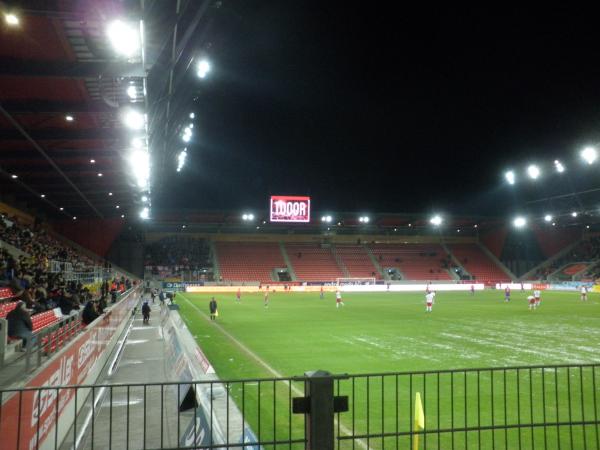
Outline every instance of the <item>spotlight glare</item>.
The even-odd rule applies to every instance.
[[[129,128],[136,130],[140,130],[144,128],[145,124],[145,118],[143,114],[137,111],[133,110],[129,110],[125,112],[123,118],[124,124]]]
[[[148,201],[148,197],[146,196],[142,196],[141,200],[144,202],[147,202]]]
[[[126,91],[128,96],[132,99],[135,99],[137,96],[137,91],[135,86],[129,86]]]
[[[64,208],[62,207],[59,208],[60,211],[64,211]]]
[[[199,62],[197,66],[197,76],[202,79],[206,77],[206,76],[210,70],[210,66],[209,62],[205,59],[204,59],[200,61]]]
[[[4,16],[6,24],[10,26],[18,26],[20,22],[19,18],[14,14],[12,13],[6,13]]]
[[[527,220],[523,217],[521,216],[517,216],[513,221],[513,225],[517,228],[523,228],[527,224]]]
[[[440,215],[435,215],[430,219],[430,223],[435,226],[439,226],[442,224],[443,220]]]
[[[114,194],[111,192],[109,192],[108,195],[111,196]]]
[[[189,114],[189,118],[192,119],[196,118],[195,117],[195,113],[193,112],[192,112]]]
[[[125,215],[123,214],[122,213],[121,218],[125,218]]]
[[[41,198],[45,198],[47,196],[45,194],[41,194]]]
[[[78,218],[75,216],[74,215],[72,219],[75,220]]]
[[[143,146],[143,142],[141,138],[136,137],[131,140],[131,144],[134,149],[141,149]]]
[[[115,20],[109,24],[106,30],[109,40],[116,53],[126,57],[132,57],[135,53],[139,51],[140,46],[139,31],[134,26],[125,23],[120,20]]]
[[[91,159],[90,162],[91,164],[95,164],[96,160],[95,162],[95,159]]]
[[[553,218],[553,216],[549,214],[547,214],[544,216],[544,220],[547,222],[551,222]]]
[[[578,214],[576,211],[573,211],[571,214],[572,217],[575,218],[579,215]]]
[[[67,115],[66,114],[65,119],[67,122],[71,122],[74,121],[74,117],[71,115]]]
[[[149,209],[148,207],[144,207],[140,212],[140,218],[144,220],[147,220],[149,217]]]
[[[103,173],[98,173],[97,175],[98,177],[102,177],[103,175]]]
[[[516,180],[515,174],[514,171],[510,170],[505,173],[505,178],[507,182],[511,185],[514,185]]]
[[[534,180],[538,178],[540,176],[541,172],[538,166],[537,166],[533,164],[529,166],[528,165],[527,172],[528,176],[532,179]]]
[[[19,177],[17,175],[13,174],[11,176],[12,179],[16,179]]]
[[[558,173],[562,173],[565,171],[565,167],[564,166],[559,160],[555,160],[554,162],[555,168]]]
[[[582,150],[580,154],[582,159],[588,163],[590,165],[594,163],[597,160],[598,156],[596,149],[593,147],[587,147]]]

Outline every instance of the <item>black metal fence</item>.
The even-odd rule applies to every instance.
[[[348,375],[311,374],[303,377],[223,381],[209,380],[172,383],[49,387],[0,391],[0,436],[2,449],[188,449],[310,449],[314,450],[351,449],[600,449],[600,430],[598,398],[600,364],[586,364]]]

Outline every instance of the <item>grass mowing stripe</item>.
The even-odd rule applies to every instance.
[[[214,321],[211,321],[208,315],[203,312],[184,295],[180,294],[188,304],[201,316],[208,322],[213,323],[217,329],[229,339],[247,355],[256,361],[272,374],[275,378],[283,378],[283,375],[268,364],[252,351],[239,341],[222,327],[222,326]],[[361,448],[371,450],[371,448],[361,439],[357,439],[356,442]],[[304,392],[292,384],[291,388],[296,395],[304,396]],[[339,428],[346,434],[351,434],[351,430],[343,424],[339,423]],[[336,427],[338,424],[338,420],[336,417],[335,421]],[[283,382],[288,385],[288,381]]]

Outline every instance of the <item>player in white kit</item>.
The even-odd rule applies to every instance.
[[[338,289],[336,292],[336,308],[338,308],[341,306],[345,306],[343,301],[342,300],[341,291]]]
[[[582,286],[581,289],[581,300],[583,301],[587,301],[587,296],[588,290],[586,286]]]
[[[538,290],[534,290],[533,294],[535,301],[535,307],[537,308],[540,306],[541,302],[540,291]]]
[[[433,292],[429,292],[425,295],[426,311],[427,312],[432,312],[432,307],[434,302],[434,298],[435,294]]]

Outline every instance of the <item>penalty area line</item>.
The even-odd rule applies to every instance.
[[[219,324],[214,321],[211,321],[207,314],[195,305],[184,295],[181,292],[180,295],[187,303],[191,307],[198,312],[201,317],[208,322],[212,323],[217,329],[249,357],[257,362],[275,377],[278,378],[285,378],[285,377],[232,335]],[[365,450],[372,450],[363,439],[355,439],[355,441],[359,446]],[[301,390],[292,384],[291,385],[291,390],[297,395],[302,396],[306,395]],[[340,422],[339,427],[346,435],[352,435],[352,431]],[[285,384],[290,385],[289,380],[284,380]],[[338,419],[334,418],[336,424],[338,423]]]

